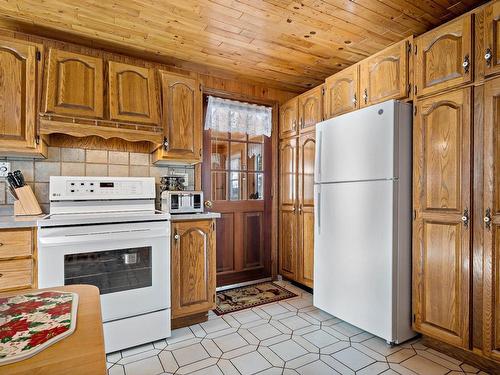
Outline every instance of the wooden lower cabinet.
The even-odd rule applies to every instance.
[[[289,165],[295,165],[299,166],[286,168],[282,164],[281,179],[282,192],[280,208],[279,259],[279,266],[281,275],[309,287],[313,288],[314,230],[314,169],[315,147],[315,135],[313,131],[292,140],[284,140],[286,147],[281,147],[280,150],[287,150],[290,144],[297,145],[292,148],[293,154],[284,153],[285,159],[289,161]],[[294,189],[289,188],[282,190],[289,185]],[[291,160],[296,160],[292,164]]]
[[[0,292],[23,289],[35,288],[37,284],[36,279],[36,233],[35,229],[29,228],[23,228],[19,229],[0,229]]]
[[[179,327],[179,324],[175,324],[175,319],[188,325],[193,323],[187,317],[206,317],[207,312],[215,307],[216,265],[215,220],[207,220],[183,221],[172,221],[171,242],[171,299],[173,327]]]
[[[471,88],[466,88],[418,101],[414,124],[414,201],[415,217],[413,231],[413,299],[414,327],[416,331],[456,346],[467,348],[469,343],[469,303],[471,282],[470,278],[471,262],[471,169]]]

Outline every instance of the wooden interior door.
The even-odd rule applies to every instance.
[[[314,129],[315,125],[323,120],[323,92],[324,88],[323,85],[320,85],[305,93],[300,95],[298,99],[299,113],[299,118],[300,132],[306,132]]]
[[[473,81],[473,75],[472,24],[472,15],[466,15],[433,30],[415,39],[415,44],[417,49],[417,53],[415,62],[416,74],[415,83],[417,87],[417,96],[427,95],[441,90],[458,86]]]
[[[483,279],[483,350],[485,354],[500,361],[500,167],[500,77],[485,83],[484,104],[485,123],[484,134],[484,207],[485,207],[483,228],[484,234]]]
[[[325,112],[325,118],[328,119],[338,115],[352,111],[359,108],[359,65],[355,64],[330,77],[325,80],[325,94],[324,98],[325,102],[324,108]]]
[[[314,176],[315,154],[315,133],[311,132],[300,136],[298,148],[298,232],[297,261],[298,268],[297,277],[297,281],[309,287],[313,288],[314,260]]]
[[[2,98],[0,108],[0,140],[3,148],[12,152],[16,149],[36,149],[36,142],[37,91],[38,84],[37,63],[37,46],[28,42],[16,41],[6,38],[0,38],[0,97]]]
[[[406,39],[364,60],[360,64],[360,78],[361,94],[362,98],[361,103],[361,107],[369,106],[378,103],[391,99],[399,99],[406,98],[409,93],[409,40]]]
[[[293,98],[284,104],[280,106],[280,110],[279,127],[280,138],[296,135],[298,131],[298,97]]]
[[[471,151],[471,88],[466,88],[419,101],[414,126],[414,199],[415,217],[413,231],[413,293],[414,329],[419,332],[456,346],[467,347],[469,340],[469,299],[471,260],[470,252],[471,222],[471,193],[470,189],[471,171],[470,159]]]
[[[217,220],[217,286],[229,285],[269,277],[271,273],[271,174],[272,158],[271,139],[264,136],[250,136],[240,133],[224,133],[213,131],[204,131],[203,187],[207,211],[221,212],[221,218]]]
[[[215,276],[212,271],[215,262],[214,225],[213,220],[200,220],[196,221],[172,222],[171,271],[172,285],[171,290],[172,318],[177,318],[201,312],[205,312],[215,307]]]
[[[48,65],[45,84],[45,112],[78,117],[82,116],[86,117],[103,118],[103,69],[102,60],[98,58],[50,48],[48,60]]]
[[[159,112],[155,73],[154,68],[146,68],[112,61],[108,61],[108,92],[110,119],[125,122],[141,123],[159,125]]]
[[[202,141],[203,137],[202,124],[202,98],[200,85],[196,79],[180,75],[165,71],[160,71],[163,112],[163,120],[164,132],[168,146],[161,157],[174,160],[201,161],[202,157]]]
[[[279,184],[280,188],[279,245],[279,270],[282,275],[293,280],[296,276],[297,270],[298,221],[297,216],[297,186],[298,182],[297,178],[298,164],[298,140],[296,137],[280,141],[279,163],[280,175]]]
[[[484,29],[484,41],[485,49],[484,53],[485,63],[485,75],[487,76],[500,73],[500,2],[494,1],[485,8]]]

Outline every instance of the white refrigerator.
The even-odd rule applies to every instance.
[[[411,246],[412,196],[411,192],[412,174],[412,108],[410,104],[391,100],[319,123],[316,128],[314,280],[314,305],[340,319],[384,339],[390,344],[398,344],[416,336],[411,329]]]

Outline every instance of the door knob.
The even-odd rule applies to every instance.
[[[207,208],[211,208],[213,205],[212,201],[208,200],[204,202],[205,207]]]
[[[174,238],[176,241],[180,239],[180,235],[179,234],[175,234],[174,237]]]

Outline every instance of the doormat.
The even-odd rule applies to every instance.
[[[257,306],[290,298],[298,296],[297,295],[278,285],[272,282],[264,282],[260,283],[236,288],[218,292],[217,293],[216,309],[214,311],[217,315],[221,315],[250,308]]]

